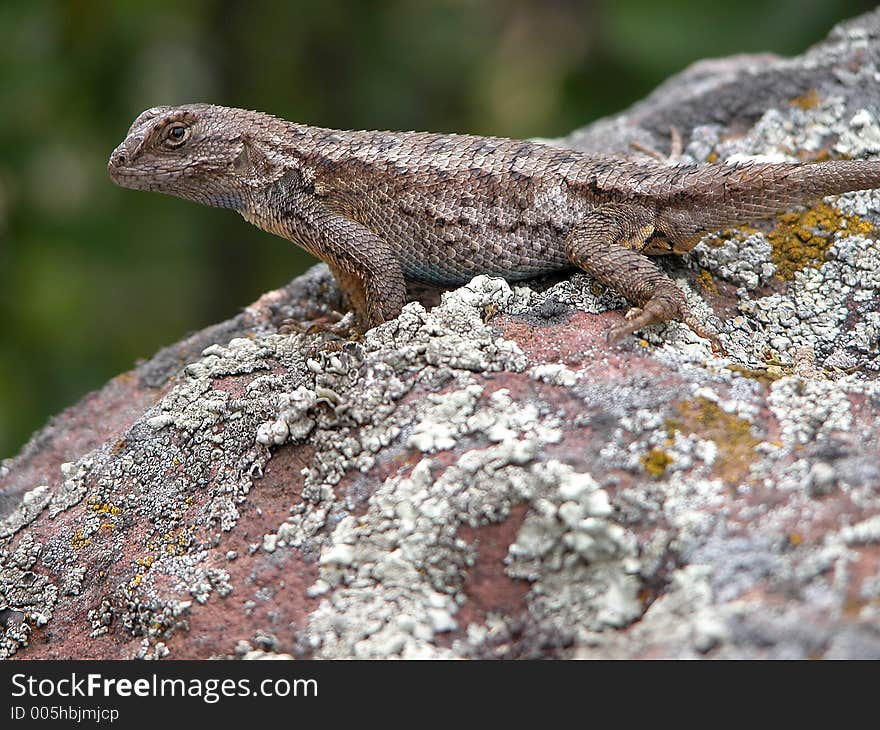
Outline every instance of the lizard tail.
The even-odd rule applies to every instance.
[[[838,160],[818,163],[748,163],[735,165],[717,164],[684,171],[673,183],[657,220],[656,229],[674,242],[693,244],[706,233],[772,216],[825,196],[859,190],[880,188],[880,161],[860,161]]]
[[[836,160],[827,162],[802,164],[786,163],[776,164],[754,163],[733,166],[723,173],[722,188],[720,192],[720,212],[727,223],[732,224],[775,215],[796,206],[830,195],[840,194],[852,191],[880,188],[880,161],[852,160]]]

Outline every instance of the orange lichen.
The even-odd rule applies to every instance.
[[[790,100],[790,104],[806,111],[818,107],[821,101],[821,98],[816,89],[812,89],[802,95],[794,98]]]

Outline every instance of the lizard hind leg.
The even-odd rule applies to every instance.
[[[717,341],[716,333],[692,313],[680,288],[641,252],[653,230],[652,211],[638,205],[606,204],[597,209],[569,233],[565,242],[566,254],[571,262],[620,294],[635,307],[627,314],[627,321],[611,329],[608,334],[609,342],[616,342],[625,336],[649,325],[672,319],[684,322],[702,337]]]

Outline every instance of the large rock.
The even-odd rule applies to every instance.
[[[616,348],[607,346],[603,333],[621,317],[622,302],[579,274],[516,287],[480,276],[429,310],[414,302],[399,317],[339,350],[322,346],[323,335],[278,334],[279,322],[335,306],[336,289],[323,266],[263,298],[238,317],[170,347],[55,418],[0,470],[0,655],[26,658],[249,657],[283,654],[299,657],[880,657],[880,392],[878,355],[880,254],[873,227],[880,219],[880,192],[849,194],[705,241],[689,256],[664,262],[699,310],[717,317],[727,354],[718,355],[681,324],[668,324]],[[633,141],[664,148],[672,125],[684,135],[686,159],[862,157],[880,151],[878,60],[880,56],[880,12],[844,24],[800,58],[742,57],[696,64],[627,112],[574,133],[564,143],[583,149],[631,153]]]

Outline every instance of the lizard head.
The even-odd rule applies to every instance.
[[[124,140],[112,153],[108,165],[108,171],[112,179],[121,186],[134,189],[157,191],[217,207],[240,209],[245,206],[249,187],[273,178],[271,152],[255,146],[254,139],[263,140],[283,122],[265,114],[205,104],[194,104],[176,107],[162,106],[146,110],[135,119]]]

